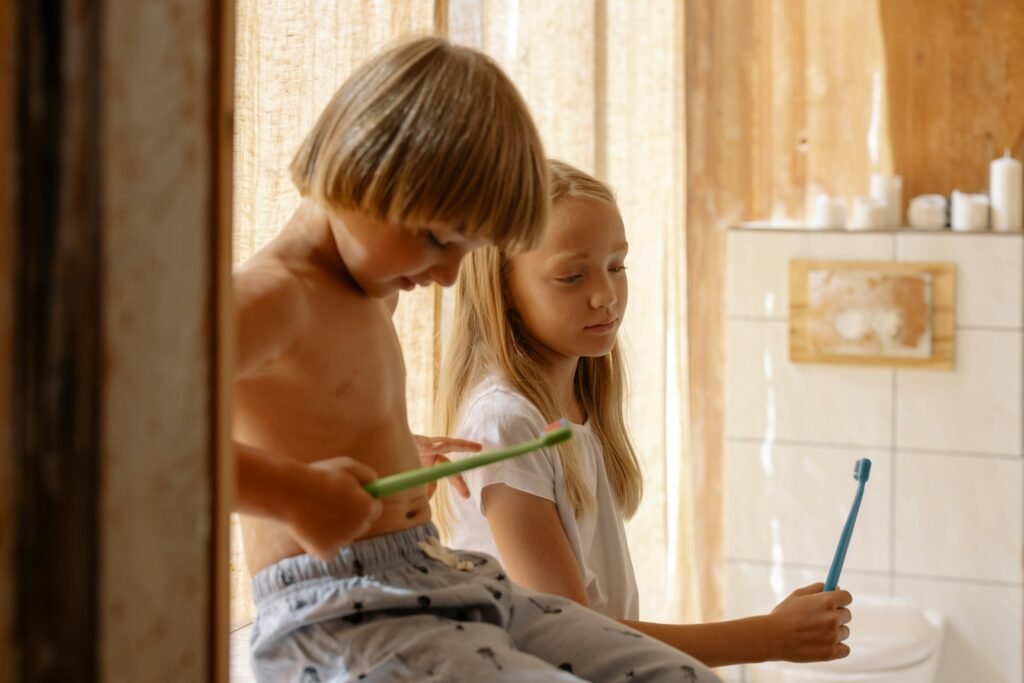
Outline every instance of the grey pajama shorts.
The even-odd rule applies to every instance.
[[[571,601],[529,591],[509,582],[497,560],[485,554],[449,551],[438,543],[436,527],[430,524],[354,543],[327,563],[307,555],[288,558],[259,572],[252,582],[258,613],[251,636],[254,677],[261,682],[433,681],[700,682],[720,681],[712,672],[694,658]]]

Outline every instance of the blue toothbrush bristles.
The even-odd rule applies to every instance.
[[[854,479],[860,481],[867,481],[870,475],[871,463],[870,459],[863,458],[856,461],[854,471]]]

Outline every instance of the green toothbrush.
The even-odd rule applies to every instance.
[[[392,495],[401,491],[480,467],[488,465],[560,443],[571,438],[572,432],[569,422],[563,418],[546,426],[542,435],[535,439],[504,448],[463,459],[420,468],[390,475],[373,480],[364,485],[364,489],[375,498]]]

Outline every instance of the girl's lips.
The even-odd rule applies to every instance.
[[[598,334],[606,334],[614,330],[617,322],[617,319],[608,322],[585,327],[585,330]]]
[[[415,287],[415,283],[408,278],[402,277],[400,280],[400,288],[406,291],[412,291]]]

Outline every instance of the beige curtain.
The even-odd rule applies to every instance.
[[[694,515],[687,421],[684,163],[682,7],[676,0],[574,0],[554,3],[537,0],[450,0],[394,2],[334,2],[330,0],[240,1],[238,9],[235,182],[235,262],[243,261],[279,230],[298,198],[287,176],[287,162],[320,109],[354,66],[380,46],[403,34],[437,31],[491,54],[510,74],[531,107],[549,152],[609,181],[616,189],[630,239],[631,297],[624,335],[632,372],[631,427],[643,459],[646,486],[643,506],[628,527],[646,620],[698,620],[697,578],[702,559],[693,543]],[[420,434],[428,431],[444,314],[451,302],[447,293],[424,289],[402,299],[396,319],[407,367],[411,427]],[[232,561],[233,624],[249,618],[248,581],[237,542]]]

